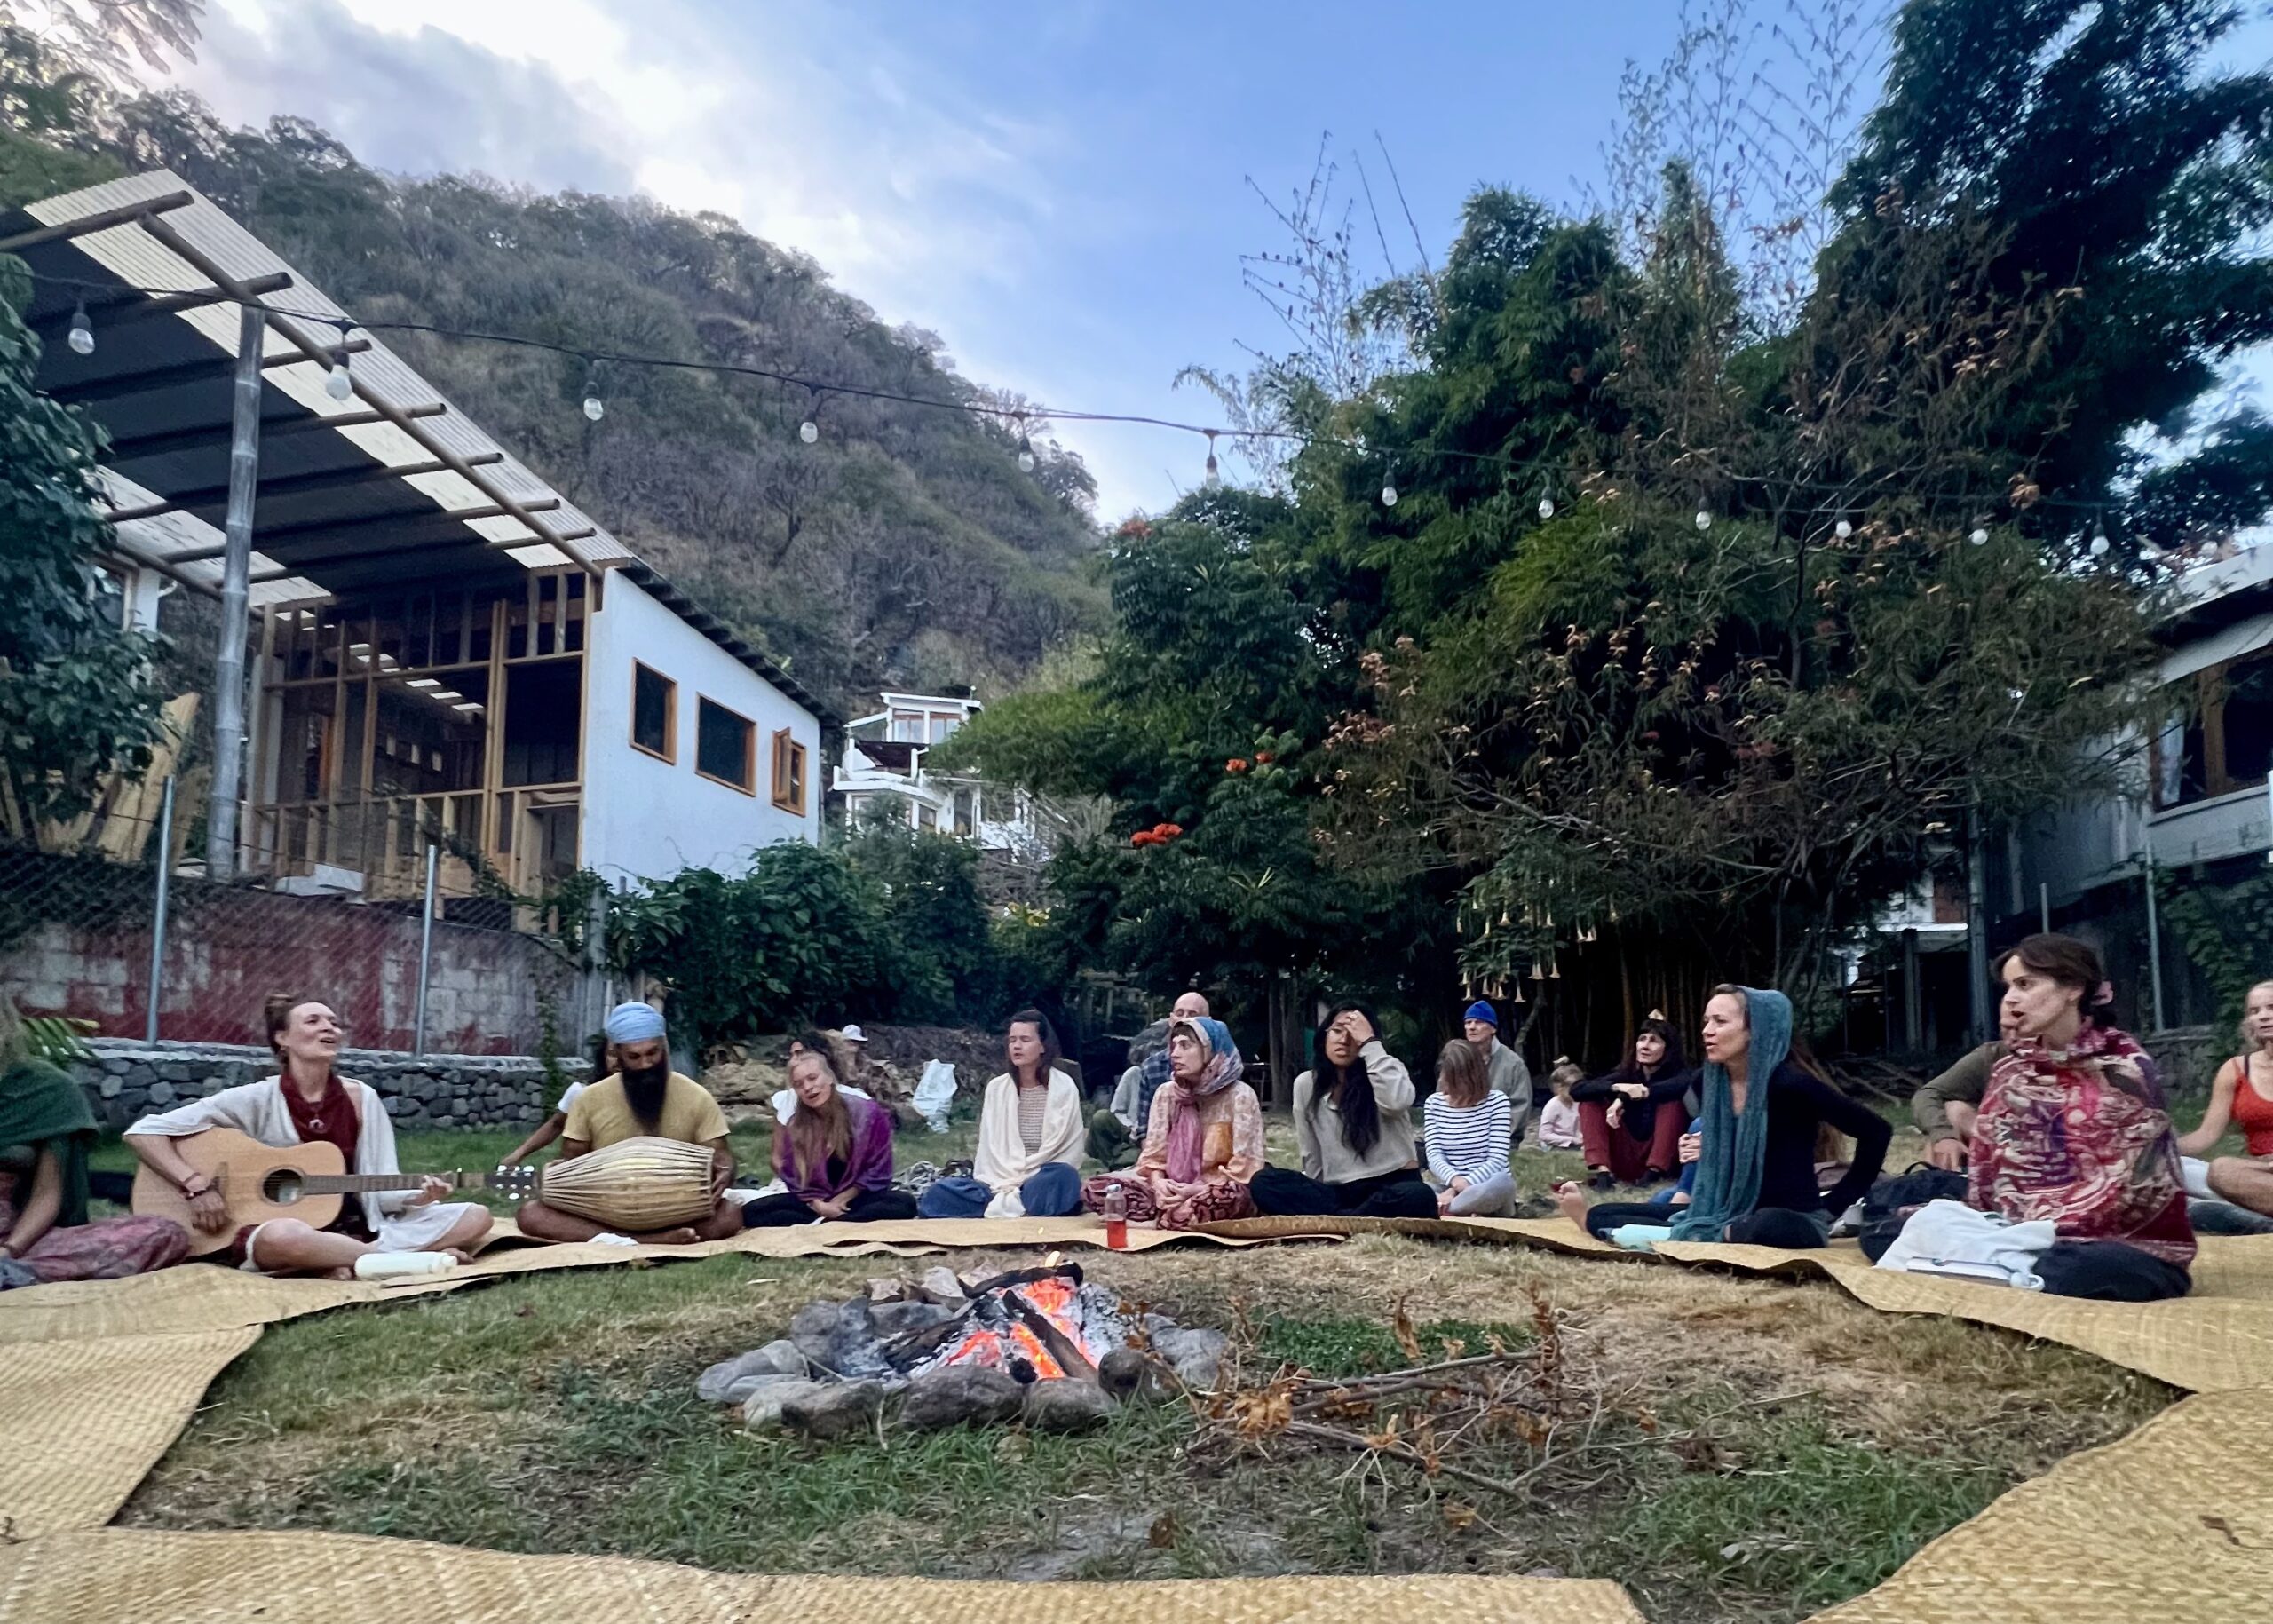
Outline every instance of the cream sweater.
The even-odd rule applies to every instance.
[[[1052,1071],[1040,1146],[1030,1153],[1019,1129],[1017,1085],[1008,1072],[989,1081],[982,1105],[978,1141],[974,1160],[974,1176],[994,1192],[985,1215],[989,1217],[1018,1217],[1026,1216],[1018,1188],[1043,1165],[1060,1161],[1078,1168],[1082,1156],[1086,1129],[1080,1090],[1067,1073]]]

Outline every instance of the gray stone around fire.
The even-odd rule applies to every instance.
[[[751,1385],[763,1377],[804,1377],[807,1370],[806,1359],[795,1343],[782,1339],[709,1367],[697,1380],[697,1397],[707,1403],[743,1403]]]
[[[954,1271],[939,1264],[928,1270],[918,1281],[917,1291],[928,1301],[950,1308],[960,1308],[968,1298]]]
[[[827,1366],[833,1352],[833,1343],[840,1315],[840,1303],[818,1300],[800,1310],[793,1319],[789,1329],[788,1338],[807,1360]]]
[[[1214,1329],[1180,1327],[1154,1333],[1153,1350],[1165,1359],[1184,1386],[1201,1390],[1212,1390],[1218,1380],[1223,1356],[1229,1345],[1226,1334]]]
[[[1107,1352],[1097,1367],[1097,1384],[1115,1398],[1136,1403],[1157,1402],[1172,1396],[1177,1381],[1168,1366],[1136,1349],[1124,1347]]]
[[[811,1394],[800,1393],[788,1398],[781,1406],[782,1422],[819,1439],[832,1439],[868,1430],[880,1412],[885,1391],[882,1384],[871,1382],[855,1382],[838,1384],[818,1385]]]
[[[836,1390],[829,1386],[796,1376],[773,1375],[750,1378],[746,1393],[741,1399],[741,1413],[745,1426],[756,1430],[782,1425],[786,1406],[792,1402],[806,1403]]]
[[[875,1304],[870,1308],[869,1318],[876,1337],[889,1338],[943,1322],[954,1317],[954,1310],[926,1301],[899,1301]]]
[[[1036,1430],[1050,1432],[1077,1432],[1093,1429],[1107,1422],[1118,1407],[1113,1398],[1094,1382],[1072,1379],[1050,1379],[1034,1382],[1025,1390],[1022,1414],[1026,1424]]]
[[[991,1425],[1010,1420],[1019,1413],[1026,1389],[1003,1371],[978,1366],[950,1366],[930,1371],[911,1380],[904,1390],[900,1419],[903,1425],[919,1430],[934,1430],[960,1424]]]

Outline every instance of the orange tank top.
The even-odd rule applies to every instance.
[[[2233,1061],[2238,1073],[2231,1112],[2231,1123],[2244,1133],[2246,1153],[2253,1157],[2273,1156],[2273,1100],[2267,1097],[2250,1081],[2248,1058],[2245,1055]]]

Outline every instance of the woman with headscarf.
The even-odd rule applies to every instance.
[[[90,1221],[88,1156],[98,1129],[80,1084],[59,1066],[34,1056],[12,1002],[0,994],[0,1287],[117,1278],[164,1267],[186,1256],[191,1240],[183,1226],[163,1217],[135,1216]]]
[[[1416,1091],[1406,1066],[1384,1049],[1371,1015],[1357,1003],[1344,1003],[1331,1010],[1318,1033],[1318,1066],[1295,1078],[1292,1104],[1303,1169],[1264,1168],[1250,1186],[1258,1212],[1265,1215],[1435,1218],[1439,1215],[1436,1195],[1421,1177],[1411,1112]]]
[[[1780,992],[1723,985],[1707,1000],[1703,1024],[1702,1116],[1692,1200],[1669,1224],[1670,1239],[1805,1248],[1826,1245],[1831,1219],[1858,1200],[1878,1176],[1892,1131],[1886,1121],[1846,1097],[1793,1056],[1793,1013],[1789,1000]],[[1564,1213],[1597,1238],[1612,1239],[1628,1224],[1644,1230],[1644,1240],[1667,1237],[1667,1208],[1653,1203],[1608,1203],[1588,1208],[1577,1184],[1564,1184],[1556,1193]],[[1819,1131],[1826,1122],[1856,1142],[1855,1155],[1844,1176],[1828,1191],[1818,1191],[1815,1157]]]
[[[1012,1015],[1007,1026],[1006,1057],[1010,1069],[989,1081],[983,1098],[973,1176],[938,1178],[919,1197],[919,1214],[924,1218],[1049,1217],[1068,1216],[1080,1208],[1081,1180],[1078,1170],[1086,1126],[1079,1085],[1061,1066],[1056,1029],[1039,1010],[1027,1009]]]
[[[1243,1079],[1244,1062],[1226,1026],[1209,1017],[1174,1020],[1169,1034],[1170,1080],[1154,1097],[1143,1152],[1131,1172],[1093,1176],[1082,1188],[1081,1205],[1091,1213],[1103,1213],[1109,1191],[1117,1187],[1124,1193],[1128,1218],[1176,1230],[1255,1215],[1248,1183],[1263,1167],[1263,1128],[1259,1100]]]
[[[1678,1165],[1678,1143],[1685,1119],[1679,1104],[1694,1077],[1683,1070],[1680,1038],[1662,1013],[1655,1010],[1642,1023],[1626,1060],[1611,1073],[1573,1085],[1571,1097],[1578,1105],[1582,1147],[1594,1186],[1604,1190],[1616,1184],[1634,1184],[1673,1176]]]
[[[2032,1272],[2047,1293],[2108,1301],[2145,1302],[2186,1295],[2195,1248],[2174,1133],[2154,1063],[2134,1039],[2098,1018],[2111,998],[2096,951],[2071,936],[2042,933],[2026,938],[2000,959],[1996,970],[2005,985],[2001,1012],[2011,1036],[2007,1054],[1994,1064],[1968,1147],[1967,1205],[2016,1225],[2048,1221],[2055,1239],[2032,1263]]]

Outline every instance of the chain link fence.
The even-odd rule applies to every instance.
[[[414,882],[370,897],[352,875],[280,873],[215,883],[185,848],[187,808],[146,817],[111,813],[0,841],[0,985],[25,1012],[86,1019],[105,1037],[262,1045],[262,1005],[273,993],[325,1001],[340,1014],[351,1046],[382,1050],[500,1055],[574,1052],[603,1009],[606,988],[580,947],[543,931],[551,922],[512,898],[480,893],[464,864],[420,848],[413,863]]]

